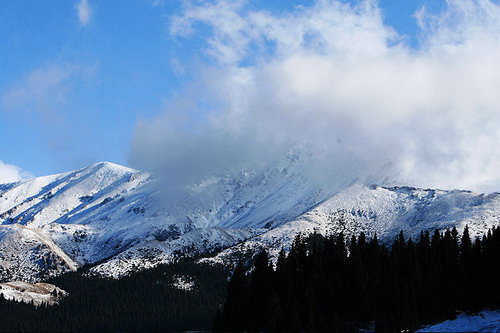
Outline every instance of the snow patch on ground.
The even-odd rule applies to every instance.
[[[187,275],[174,275],[172,278],[172,285],[179,290],[190,291],[194,290],[195,286],[195,282],[191,276]]]
[[[33,284],[17,281],[5,283],[0,283],[0,293],[5,299],[39,306],[43,304],[51,305],[58,304],[60,300],[68,295],[68,293],[52,284],[44,283],[39,283]]]
[[[448,320],[438,324],[427,326],[417,331],[422,333],[425,332],[500,332],[500,310],[485,310],[475,314],[469,314],[463,313],[453,320]]]

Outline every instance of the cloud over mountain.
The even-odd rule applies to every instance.
[[[448,188],[468,188],[481,191],[499,190],[500,182],[500,102],[497,96],[500,88],[500,6],[489,0],[463,1],[448,0],[442,13],[430,13],[424,7],[414,15],[421,29],[419,47],[411,47],[405,38],[384,23],[383,14],[375,1],[363,1],[355,6],[338,1],[321,0],[308,7],[297,7],[292,11],[278,13],[254,9],[245,1],[188,2],[181,14],[171,18],[171,35],[182,41],[203,34],[206,42],[203,48],[205,63],[196,73],[197,79],[177,98],[169,102],[164,114],[154,119],[144,120],[137,125],[130,159],[140,167],[171,175],[169,181],[181,186],[221,171],[267,160],[298,144],[312,148],[311,172],[326,177],[346,177],[362,181],[369,175],[380,175],[380,183],[388,174],[397,182],[424,186]]]

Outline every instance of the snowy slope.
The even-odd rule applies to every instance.
[[[357,184],[343,190],[287,223],[221,252],[214,258],[207,261],[224,262],[231,261],[235,254],[243,252],[255,252],[264,247],[269,250],[275,258],[281,248],[288,249],[297,234],[308,234],[316,232],[324,235],[335,234],[342,232],[347,237],[363,232],[371,237],[376,233],[380,240],[391,243],[403,229],[407,237],[417,238],[421,231],[433,231],[437,229],[442,230],[454,227],[461,233],[464,227],[468,224],[471,235],[480,236],[487,230],[492,227],[500,224],[500,193],[493,193],[488,195],[456,190],[448,191],[407,187],[390,187],[368,186]]]
[[[346,235],[356,234],[362,231],[368,234],[377,233],[381,238],[392,239],[403,229],[408,236],[417,237],[422,230],[446,229],[455,226],[461,231],[468,223],[472,235],[481,235],[484,231],[500,222],[500,193],[493,193],[488,195],[456,190],[448,191],[407,187],[392,187],[366,186],[357,184],[344,190],[299,217],[298,221],[307,221],[319,225],[323,225],[329,221],[337,221],[333,225],[333,232],[343,231]]]
[[[475,314],[461,314],[456,318],[452,320],[448,320],[443,322],[425,327],[416,332],[490,332],[500,332],[500,310],[495,311],[491,310],[485,310]]]
[[[38,283],[34,284],[18,281],[12,281],[14,282],[0,283],[0,293],[5,299],[19,302],[30,303],[36,306],[39,306],[43,304],[50,305],[58,304],[60,300],[68,295],[68,293],[52,284],[44,283]]]
[[[30,228],[20,225],[0,225],[0,281],[19,280],[30,282],[38,281],[57,274],[76,270],[78,266],[75,261],[71,258],[58,246],[49,238],[44,235],[40,230]]]
[[[113,259],[119,253],[137,253],[133,248],[141,249],[145,247],[161,248],[167,258],[172,251],[188,251],[188,247],[179,245],[178,238],[187,233],[200,229],[212,231],[194,233],[198,238],[191,240],[198,252],[219,247],[232,245],[258,233],[261,228],[270,228],[282,224],[309,209],[335,191],[335,186],[319,189],[310,185],[304,170],[305,166],[297,155],[290,154],[270,167],[254,167],[232,173],[210,178],[199,184],[194,184],[174,202],[164,202],[162,192],[164,185],[147,173],[109,163],[103,162],[75,171],[57,175],[36,178],[16,183],[0,185],[0,224],[6,226],[23,226],[37,231],[38,239],[44,237],[53,241],[61,251],[47,251],[63,262],[69,262],[65,255],[73,261],[71,267]],[[41,273],[47,270],[56,272],[52,266],[43,264],[34,265],[30,258],[23,267],[12,267],[12,261],[18,262],[20,258],[25,256],[26,249],[20,252],[15,259],[1,261],[0,265],[10,267],[1,279],[13,278],[26,279],[37,270]],[[19,228],[10,228],[17,231],[17,243],[26,245],[24,240],[29,239],[27,248],[32,242],[31,238],[23,236]],[[214,240],[214,228],[226,228],[231,237],[219,232],[219,239]],[[14,255],[18,252],[14,247],[9,247],[8,253]],[[142,249],[139,253],[151,252]]]
[[[375,232],[383,239],[389,239],[403,229],[414,237],[422,230],[455,226],[461,229],[467,223],[473,232],[479,234],[500,221],[500,194],[485,195],[462,191],[448,191],[402,187],[385,187],[354,184],[340,173],[330,179],[318,181],[308,167],[310,161],[297,152],[291,153],[267,166],[254,166],[246,169],[209,178],[198,184],[193,184],[170,201],[165,201],[164,191],[167,186],[148,173],[104,162],[71,172],[0,185],[0,281],[19,280],[32,282],[75,269],[81,265],[99,263],[92,271],[99,274],[117,277],[137,269],[150,267],[183,255],[191,255],[223,250],[213,260],[225,262],[239,252],[266,247],[276,252],[282,247],[288,247],[296,234],[306,232],[336,233],[342,231],[348,235],[362,231],[371,234]],[[357,178],[360,183],[370,184],[370,176]]]
[[[45,277],[47,272],[57,273],[76,269],[80,264],[90,263],[118,253],[151,232],[155,223],[143,223],[144,228],[136,228],[145,220],[143,212],[151,201],[151,194],[146,187],[151,181],[149,174],[110,163],[99,163],[89,167],[69,173],[37,178],[10,184],[0,185],[0,253],[1,259],[0,263],[2,280],[17,279],[32,281]]]
[[[150,268],[163,263],[170,263],[180,257],[201,255],[224,249],[239,243],[254,236],[262,231],[255,229],[235,229],[213,228],[200,228],[184,234],[173,240],[168,242],[155,240],[147,241],[139,244],[115,256],[103,263],[93,267],[89,273],[103,276],[117,278],[139,269]]]

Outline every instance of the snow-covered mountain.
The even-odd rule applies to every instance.
[[[289,248],[297,234],[319,233],[325,235],[342,233],[348,237],[362,232],[371,236],[375,234],[384,242],[392,242],[402,229],[407,237],[418,238],[421,231],[432,231],[456,227],[461,233],[467,224],[472,236],[481,236],[487,229],[500,224],[500,193],[484,194],[455,190],[450,191],[404,187],[385,187],[356,184],[345,189],[288,222],[235,246],[222,251],[216,256],[207,261],[224,262],[234,259],[234,254],[244,252],[255,252],[265,247],[275,259],[280,250]]]
[[[131,271],[170,261],[179,256],[216,252],[216,256],[210,260],[225,262],[241,251],[254,250],[265,246],[275,252],[289,245],[297,233],[311,232],[332,233],[342,231],[348,234],[363,231],[389,239],[403,229],[413,236],[424,229],[470,226],[472,231],[479,234],[500,221],[500,194],[477,194],[466,191],[448,191],[402,187],[384,187],[369,185],[370,176],[356,179],[359,184],[340,176],[318,182],[311,173],[299,154],[291,153],[270,167],[254,167],[213,177],[192,186],[167,202],[163,194],[168,183],[161,182],[148,173],[104,162],[71,172],[0,185],[0,281],[19,280],[33,283],[52,275],[76,269],[83,264],[93,264],[92,273],[118,277]]]

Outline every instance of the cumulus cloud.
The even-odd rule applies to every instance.
[[[311,170],[326,177],[343,177],[364,181],[367,175],[381,175],[369,181],[384,182],[388,174],[396,183],[445,188],[466,188],[482,191],[500,190],[500,61],[500,6],[489,0],[448,0],[442,13],[430,13],[423,7],[415,15],[420,27],[420,47],[411,48],[406,39],[384,23],[383,14],[375,1],[363,1],[355,5],[333,0],[319,0],[309,7],[298,7],[290,11],[278,13],[248,8],[246,1],[220,1],[187,4],[182,14],[171,19],[171,35],[187,39],[209,31],[204,49],[207,59],[206,68],[198,73],[198,79],[178,100],[170,102],[163,115],[155,119],[141,121],[137,126],[131,158],[143,167],[173,174],[176,182],[185,183],[196,181],[215,172],[257,161],[264,161],[298,144],[311,146],[316,158]]]
[[[31,173],[23,171],[18,167],[14,165],[5,163],[0,160],[0,184],[5,183],[14,182],[20,180],[24,178],[28,178],[32,176]]]
[[[88,0],[80,0],[78,4],[76,6],[77,13],[79,21],[82,26],[86,26],[90,23],[91,17],[93,13],[91,6],[89,4]]]

